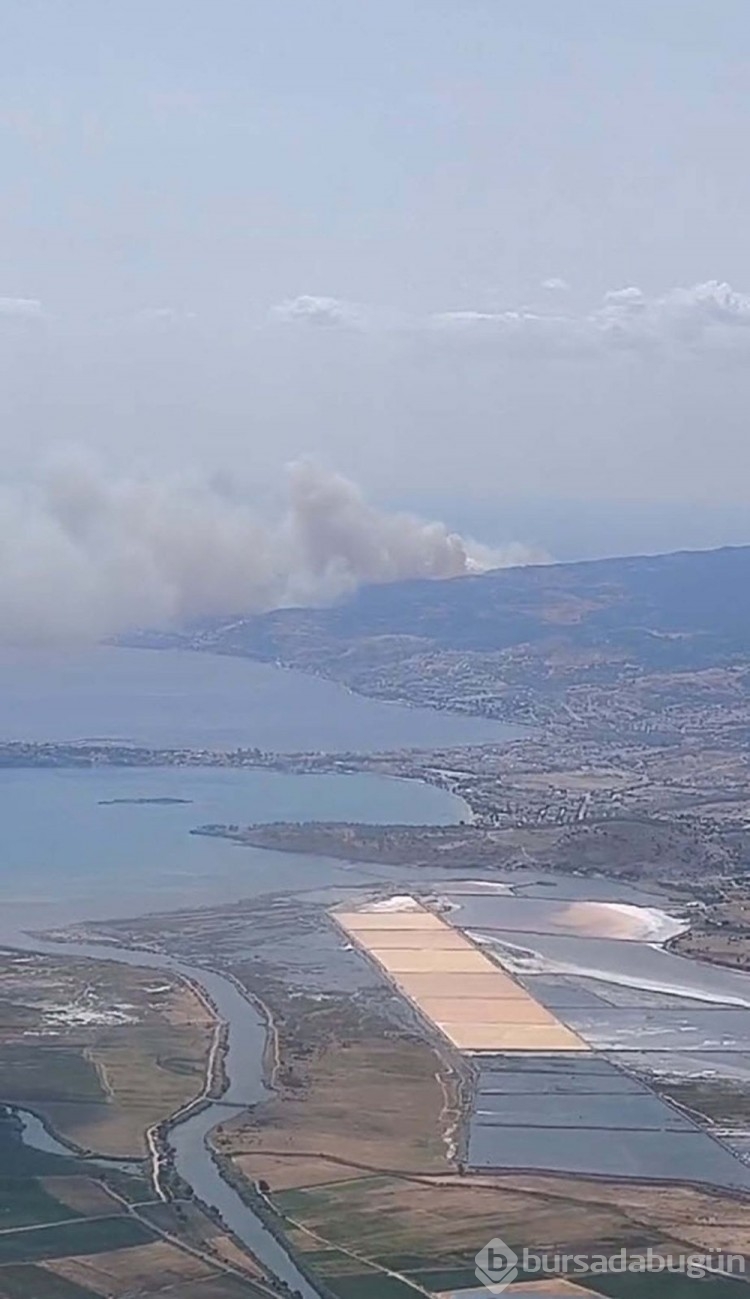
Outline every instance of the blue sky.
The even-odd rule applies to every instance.
[[[750,11],[745,0],[564,0],[272,0],[112,0],[6,0],[0,22],[0,404],[7,475],[23,480],[66,447],[96,458],[104,473],[220,475],[261,497],[274,491],[284,462],[306,454],[357,479],[375,497],[484,520],[493,541],[543,538],[552,550],[618,548],[606,532],[613,501],[638,549],[637,506],[644,503],[644,549],[659,516],[666,545],[739,538],[748,497],[750,366],[750,172],[745,164],[750,122]],[[574,543],[582,512],[592,520],[589,540]]]

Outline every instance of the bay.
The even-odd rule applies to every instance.
[[[311,819],[415,823],[452,823],[468,815],[463,801],[426,785],[361,774],[304,776],[225,768],[111,768],[91,769],[0,769],[0,896],[5,926],[37,925],[218,904],[266,890],[296,889],[354,880],[356,868],[315,858],[301,860],[189,834],[199,824]],[[105,740],[162,747],[227,748],[249,745],[275,751],[364,750],[506,740],[517,732],[498,723],[366,700],[324,680],[247,660],[198,653],[99,647],[66,653],[34,651],[0,653],[0,740]]]
[[[246,659],[176,650],[146,650],[102,646],[73,652],[3,651],[0,655],[0,740],[108,740],[157,746],[197,746],[215,748],[255,746],[272,751],[368,751],[503,742],[522,734],[520,729],[489,720],[388,703],[357,696],[330,681]]]
[[[301,858],[237,845],[226,840],[189,834],[198,824],[311,819],[444,824],[456,822],[468,813],[462,799],[425,784],[368,775],[291,775],[267,771],[224,768],[103,768],[87,769],[0,769],[0,895],[3,921],[16,927],[219,904],[261,892],[312,888],[337,882],[356,883],[358,868],[320,858]],[[138,798],[186,800],[166,803],[112,802]]]

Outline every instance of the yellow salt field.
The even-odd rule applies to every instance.
[[[380,967],[398,989],[455,1047],[464,1052],[499,1051],[588,1051],[588,1045],[529,994],[513,977],[501,969],[464,934],[411,898],[403,898],[393,909],[385,909],[380,902],[356,910],[332,912],[335,922]]]

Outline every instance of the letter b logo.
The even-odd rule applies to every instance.
[[[475,1257],[475,1270],[477,1278],[490,1290],[495,1293],[500,1293],[515,1280],[518,1274],[518,1256],[501,1238],[497,1237],[487,1243]]]

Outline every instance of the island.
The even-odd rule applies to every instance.
[[[159,806],[182,805],[189,805],[194,800],[177,797],[161,796],[163,797],[122,797],[98,800],[99,806],[132,805],[155,805]]]

